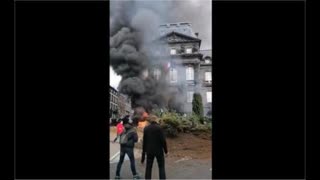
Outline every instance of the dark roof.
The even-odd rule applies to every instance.
[[[178,32],[185,35],[192,37],[197,38],[197,37],[193,31],[191,27],[191,23],[185,22],[181,22],[177,23],[172,23],[160,25],[159,30],[160,36],[163,36],[170,33],[174,31],[174,32]]]
[[[117,90],[110,85],[109,84],[110,88],[111,89],[116,92],[118,92],[118,90]]]
[[[185,37],[191,39],[189,40],[202,41],[196,37],[189,36],[185,34],[178,32],[173,31],[171,32],[170,32],[161,36],[160,39],[164,37],[171,36],[169,35],[175,34],[179,36]]]
[[[211,49],[209,50],[200,50],[200,53],[203,54],[203,58],[207,57],[205,56],[210,56],[208,57],[212,58],[212,50]]]

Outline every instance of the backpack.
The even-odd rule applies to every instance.
[[[123,132],[120,137],[120,144],[122,145],[126,145],[128,142],[128,136],[130,132],[133,132],[131,128],[130,130],[126,131],[123,131]]]

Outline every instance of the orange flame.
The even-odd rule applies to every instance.
[[[144,128],[146,125],[147,121],[146,120],[148,116],[148,113],[146,112],[144,112],[141,119],[139,120],[138,125],[139,128]]]

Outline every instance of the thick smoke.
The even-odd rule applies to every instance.
[[[122,77],[122,79],[118,87],[120,92],[127,95],[131,98],[132,106],[134,108],[143,107],[145,111],[150,112],[155,108],[161,108],[166,107],[168,96],[167,85],[163,77],[157,80],[152,76],[152,72],[147,72],[152,69],[156,63],[154,57],[156,52],[155,45],[152,44],[152,41],[159,37],[158,29],[161,19],[158,13],[162,11],[161,8],[166,9],[157,4],[140,1],[111,1],[111,5],[110,54],[110,63],[115,72]]]
[[[199,33],[199,37],[202,41],[201,45],[201,49],[211,49],[212,47],[212,1],[210,0],[172,0],[174,1],[170,1],[168,20],[171,22],[188,22],[192,23],[192,27],[194,31]]]

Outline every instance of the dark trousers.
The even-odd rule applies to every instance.
[[[151,179],[152,173],[152,169],[154,158],[158,159],[157,160],[158,165],[159,169],[159,178],[162,179],[166,179],[165,170],[165,164],[164,155],[163,153],[160,153],[156,154],[147,154],[147,162],[145,175],[145,179]]]
[[[135,165],[135,160],[134,155],[133,148],[125,147],[121,147],[120,154],[120,159],[117,165],[116,176],[120,176],[120,173],[121,167],[123,163],[125,156],[125,154],[127,154],[130,160],[132,174],[135,175],[137,175]]]

